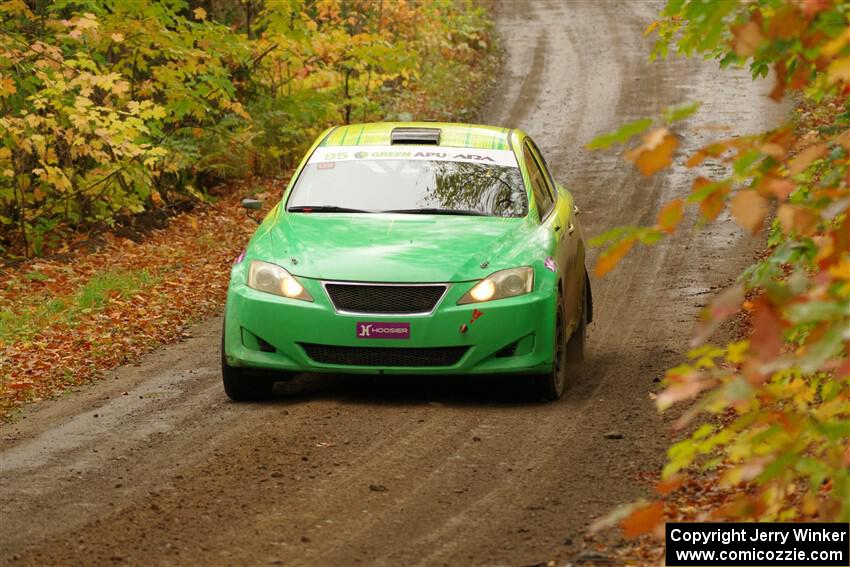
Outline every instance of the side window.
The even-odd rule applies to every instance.
[[[523,147],[523,156],[528,171],[534,197],[541,220],[546,216],[553,206],[553,199],[549,189],[543,172],[540,168],[527,143]]]
[[[550,192],[554,189],[555,183],[551,173],[551,171],[542,153],[533,141],[529,137],[528,142],[532,150],[534,156],[537,160],[543,171],[549,184]]]

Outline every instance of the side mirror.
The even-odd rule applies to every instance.
[[[241,201],[241,205],[246,211],[247,216],[259,224],[263,221],[260,219],[252,215],[250,212],[260,210],[262,206],[262,201],[256,199],[246,198]]]
[[[241,201],[241,206],[247,210],[260,210],[262,206],[262,201],[256,199],[246,198]]]

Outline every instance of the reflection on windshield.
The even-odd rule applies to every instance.
[[[287,207],[338,207],[373,211],[423,209],[439,209],[459,211],[472,211],[490,216],[521,217],[527,215],[527,198],[519,169],[514,167],[462,162],[418,160],[364,160],[328,162],[306,165],[290,195]]]

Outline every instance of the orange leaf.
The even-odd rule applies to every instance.
[[[622,259],[634,245],[635,241],[635,237],[630,237],[622,240],[601,254],[595,267],[594,273],[596,277],[602,277],[612,270]]]
[[[672,234],[683,217],[684,202],[680,199],[675,199],[663,207],[659,213],[657,219],[657,223],[660,230],[668,234]]]
[[[708,313],[712,318],[723,320],[738,312],[745,297],[744,287],[740,284],[736,284],[726,289],[717,296],[710,304]]]
[[[785,158],[786,154],[785,148],[778,144],[770,142],[761,145],[759,149],[761,153],[772,157],[777,160],[781,160]]]
[[[728,185],[721,185],[709,194],[700,202],[699,207],[701,215],[706,222],[711,222],[718,216],[723,209],[725,196],[731,191]],[[704,177],[698,177],[694,182],[692,191],[697,192],[712,182]]]
[[[731,27],[734,37],[733,48],[737,55],[744,57],[748,57],[753,55],[764,38],[761,32],[761,27],[754,21],[751,20],[743,24]]]
[[[815,144],[799,153],[789,164],[789,175],[793,176],[805,170],[812,162],[826,154],[827,150],[827,144]]]
[[[779,61],[774,65],[775,77],[775,85],[769,95],[774,101],[780,102],[784,97],[786,87],[787,79],[786,66],[784,61]]]
[[[756,233],[761,229],[765,218],[768,213],[768,204],[766,200],[754,190],[740,190],[731,200],[731,214],[737,223],[751,232]]]
[[[816,15],[820,11],[830,8],[831,4],[830,0],[803,0],[801,2],[804,14],[809,17]]]
[[[800,90],[807,83],[812,71],[811,66],[800,60],[797,67],[792,75],[788,85],[792,90]]]
[[[723,142],[717,142],[704,147],[699,150],[695,153],[687,160],[686,165],[689,169],[698,166],[708,157],[717,157],[723,154],[728,148],[729,144],[728,140]]]
[[[769,19],[769,24],[767,34],[771,39],[799,37],[808,24],[805,18],[800,17],[800,13],[796,6],[791,5],[787,5],[784,9],[780,9],[773,17]]]
[[[621,523],[625,537],[632,539],[638,536],[651,531],[657,527],[661,522],[663,518],[664,506],[663,502],[656,502],[636,509],[627,517]]]
[[[773,194],[781,201],[785,201],[796,188],[796,184],[792,181],[786,178],[770,177],[765,177],[759,190],[764,194],[766,189],[767,194]]]
[[[777,214],[783,231],[787,234],[795,232],[799,235],[803,236],[811,234],[817,226],[818,221],[818,217],[806,208],[790,205],[786,203],[780,206]]]
[[[658,493],[662,495],[667,495],[673,492],[679,488],[683,483],[683,479],[680,477],[674,477],[667,480],[660,481],[656,484],[655,488]]]
[[[671,164],[673,154],[679,143],[677,136],[666,128],[658,128],[643,136],[643,144],[627,152],[625,157],[630,161],[634,162],[644,176],[649,176]]]
[[[782,321],[774,307],[763,295],[754,301],[752,320],[753,324],[753,330],[751,336],[751,348],[760,362],[768,362],[779,354],[783,346],[782,331]]]

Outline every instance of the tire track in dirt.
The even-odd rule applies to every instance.
[[[505,123],[514,124],[521,122],[532,110],[532,104],[539,98],[541,87],[540,79],[541,79],[544,69],[546,54],[549,49],[548,35],[543,34],[538,37],[534,49],[529,72],[522,81],[519,91],[519,96],[517,96],[508,114],[509,118]]]
[[[199,565],[285,564],[290,565],[519,565],[576,555],[575,536],[596,516],[643,493],[634,475],[660,465],[668,430],[648,399],[655,377],[679,359],[696,313],[715,287],[725,285],[747,262],[751,245],[726,218],[699,235],[684,231],[652,248],[635,250],[608,278],[594,282],[596,322],[590,328],[588,361],[562,401],[548,405],[528,398],[521,378],[384,378],[308,376],[282,386],[285,395],[267,403],[239,405],[225,400],[217,370],[219,319],[199,325],[190,341],[164,349],[72,396],[29,409],[20,423],[0,426],[0,562],[12,565]],[[743,73],[718,72],[711,63],[677,60],[652,64],[645,61],[651,45],[641,35],[660,4],[639,2],[504,1],[500,6],[498,26],[507,50],[503,77],[483,121],[522,127],[537,139],[557,177],[576,194],[588,235],[622,224],[651,223],[660,202],[688,193],[691,173],[680,167],[647,181],[613,151],[589,153],[582,148],[593,136],[686,98],[706,99],[705,109],[690,123],[729,122],[741,133],[763,126],[777,112]],[[616,442],[602,436],[613,429],[625,435]]]

